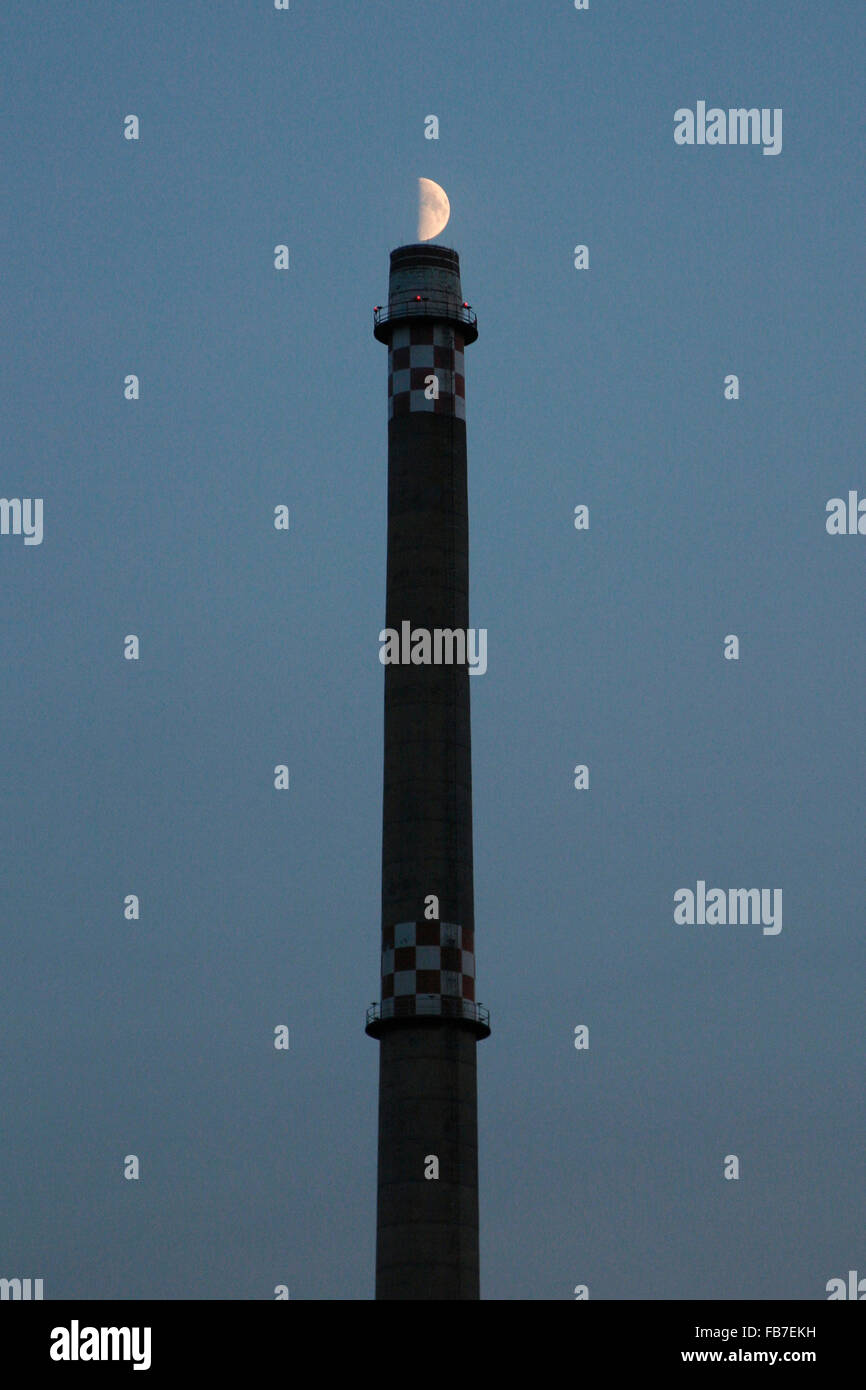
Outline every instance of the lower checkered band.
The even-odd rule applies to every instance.
[[[389,348],[388,379],[389,419],[402,414],[421,412],[452,415],[465,420],[464,335],[447,324],[431,324],[399,325],[394,328]],[[438,398],[429,398],[427,393],[432,387],[431,376],[435,376],[438,387]]]
[[[472,930],[456,924],[426,920],[396,924],[383,932],[381,1018],[426,1014],[475,1018],[474,942]]]

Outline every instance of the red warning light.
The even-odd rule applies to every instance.
[[[416,295],[416,301],[420,301],[421,300],[421,296],[420,295]]]

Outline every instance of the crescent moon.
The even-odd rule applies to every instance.
[[[431,240],[445,228],[450,216],[450,203],[444,190],[435,182],[426,178],[418,178],[418,229],[417,233],[419,241]]]

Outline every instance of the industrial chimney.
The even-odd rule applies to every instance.
[[[374,312],[374,336],[388,346],[388,537],[385,646],[379,656],[385,662],[381,1000],[368,1011],[367,1032],[380,1042],[376,1299],[479,1299],[476,1043],[490,1033],[487,1013],[475,1001],[468,576],[468,520],[464,348],[477,339],[476,316],[462,298],[458,254],[447,247],[422,242],[391,251],[389,301]],[[400,635],[388,651],[388,633]]]

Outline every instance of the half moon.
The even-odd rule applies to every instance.
[[[447,224],[450,216],[450,203],[444,190],[435,182],[426,178],[418,178],[418,229],[417,233],[419,241],[430,240],[439,234]]]

